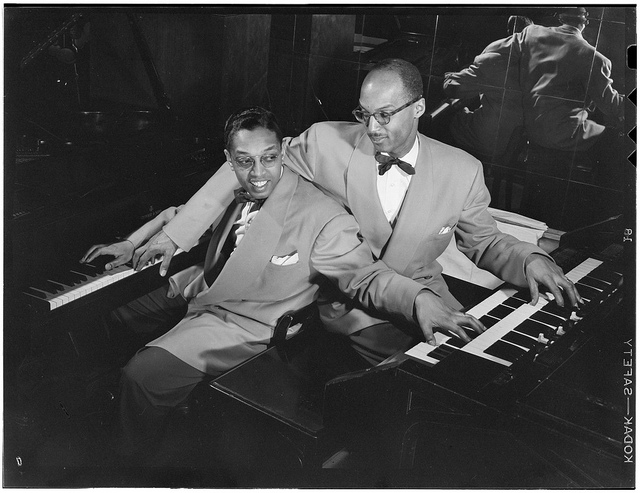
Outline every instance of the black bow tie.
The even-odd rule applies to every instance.
[[[410,175],[415,174],[415,169],[410,164],[399,159],[394,157],[382,154],[378,151],[375,156],[376,161],[380,163],[378,166],[379,175],[384,175],[393,165],[397,165],[401,170]]]
[[[262,206],[266,199],[256,199],[252,196],[245,190],[243,188],[239,188],[234,190],[234,194],[236,203],[242,204],[243,203],[252,202],[256,204],[257,208],[259,208]]]

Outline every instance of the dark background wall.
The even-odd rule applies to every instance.
[[[528,15],[536,24],[558,25],[553,8],[509,8],[503,6],[454,8],[428,7],[311,8],[307,7],[234,9],[216,7],[99,9],[84,10],[90,25],[90,40],[78,54],[78,79],[73,72],[74,65],[63,63],[46,50],[27,68],[28,84],[21,80],[22,108],[49,130],[68,122],[75,110],[106,110],[124,107],[155,111],[159,103],[132,32],[128,15],[134,14],[148,47],[158,75],[178,121],[176,132],[186,135],[199,135],[216,141],[228,114],[241,105],[256,104],[267,106],[278,115],[287,135],[297,134],[318,120],[352,120],[351,111],[357,104],[360,84],[372,62],[390,56],[405,58],[416,64],[423,75],[428,109],[435,108],[444,98],[442,87],[444,72],[463,69],[489,42],[505,36],[508,15]],[[572,175],[551,178],[544,182],[546,204],[541,202],[520,212],[545,221],[551,227],[568,230],[624,211],[626,196],[632,195],[627,157],[633,148],[629,140],[621,137],[596,179]],[[614,87],[624,95],[635,85],[635,72],[627,67],[627,47],[635,42],[635,10],[627,7],[589,7],[591,21],[583,36],[612,61]],[[70,8],[23,8],[6,10],[6,63],[14,63],[79,9]],[[423,118],[420,131],[448,143],[451,139],[445,124],[431,125]],[[630,105],[633,115],[627,118],[628,128],[635,119],[634,108]],[[487,163],[487,180],[490,184],[493,174]],[[521,183],[515,183],[515,193],[522,193]]]

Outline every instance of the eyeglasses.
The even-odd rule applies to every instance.
[[[276,165],[280,156],[280,153],[273,153],[269,154],[249,156],[245,156],[237,157],[233,159],[234,163],[240,168],[244,170],[247,170],[253,167],[255,163],[255,159],[258,158],[263,166],[266,168],[270,168]]]
[[[392,111],[384,111],[373,113],[369,113],[364,110],[360,107],[352,111],[352,113],[356,119],[358,121],[368,126],[371,117],[373,116],[377,122],[381,125],[386,125],[389,123],[392,116],[406,108],[417,101],[422,98],[422,94],[411,101],[396,109]]]

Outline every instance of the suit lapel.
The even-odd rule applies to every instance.
[[[412,178],[399,214],[390,240],[384,255],[383,259],[388,266],[400,273],[404,272],[427,231],[426,225],[434,205],[434,182],[431,150],[425,138],[419,134],[420,145],[415,174]]]
[[[373,145],[364,132],[351,157],[347,173],[347,200],[352,213],[355,217],[360,227],[362,235],[366,238],[374,255],[379,258],[382,251],[391,236],[392,230],[384,214],[378,197],[376,177],[376,170]]]
[[[236,298],[251,285],[262,272],[273,255],[282,234],[285,218],[290,202],[297,187],[298,178],[294,173],[285,168],[283,174],[277,186],[251,223],[249,231],[245,236],[229,259],[211,288],[205,293],[207,304],[214,300],[222,301]]]

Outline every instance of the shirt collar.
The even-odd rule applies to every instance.
[[[417,135],[413,146],[409,152],[403,156],[400,156],[399,159],[409,164],[415,168],[417,160],[419,149],[419,140]],[[388,152],[382,152],[382,154],[388,155]]]
[[[416,139],[412,148],[406,155],[400,158],[401,160],[406,162],[413,167],[415,167],[417,161],[419,149],[419,140],[416,134]]]

